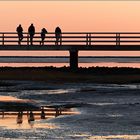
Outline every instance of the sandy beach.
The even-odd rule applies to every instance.
[[[72,139],[81,140],[93,140],[95,139],[100,140],[115,139],[123,140],[121,139],[140,140],[140,126],[139,122],[140,120],[139,116],[140,98],[139,94],[140,88],[140,69],[136,68],[116,68],[118,67],[110,68],[105,67],[85,68],[80,68],[72,72],[68,67],[58,68],[50,67],[34,68],[36,67],[28,68],[17,68],[3,67],[0,71],[0,97],[5,97],[0,100],[6,99],[7,101],[10,96],[10,101],[32,101],[38,106],[62,106],[69,107],[73,113],[67,115],[53,116],[47,116],[45,120],[41,120],[37,115],[34,122],[30,124],[27,119],[26,115],[23,115],[23,123],[19,125],[16,122],[16,116],[11,116],[5,115],[5,118],[0,118],[0,138],[3,139],[38,139],[36,140],[44,139],[53,140],[51,139],[62,140],[74,140]]]
[[[140,139],[140,125],[139,123],[140,119],[139,115],[140,113],[139,109],[140,105],[140,98],[139,94],[140,88],[140,83],[126,84],[113,84],[77,83],[62,83],[58,84],[52,83],[29,81],[2,81],[11,86],[0,86],[0,96],[6,96],[4,95],[15,97],[21,99],[30,99],[35,101],[39,104],[56,105],[74,105],[72,107],[73,111],[78,112],[77,114],[69,115],[62,115],[55,118],[49,118],[45,120],[36,120],[31,127],[27,122],[26,116],[21,126],[17,125],[15,119],[9,118],[5,118],[4,120],[0,120],[1,121],[11,120],[6,123],[1,123],[0,128],[0,139],[39,139],[74,140],[72,139],[81,140],[95,140],[93,139],[101,140],[105,140],[109,139],[114,140],[118,139],[121,140],[123,139],[138,140]],[[12,86],[9,84],[12,83]]]

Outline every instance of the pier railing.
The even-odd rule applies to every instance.
[[[87,46],[100,45],[112,45],[116,46],[127,45],[140,45],[140,32],[66,32],[62,33],[61,41],[61,45],[83,45]],[[16,32],[0,32],[0,46],[11,45],[18,45],[18,36]],[[44,43],[44,45],[55,45],[56,42],[55,33],[50,32],[52,33],[47,33],[46,36]],[[23,40],[21,41],[21,45],[30,45],[29,33],[23,33]],[[34,37],[33,40],[33,45],[40,45],[41,37],[40,33],[38,32],[36,32]]]

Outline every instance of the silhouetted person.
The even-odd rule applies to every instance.
[[[44,41],[47,33],[47,31],[44,27],[41,31],[41,37],[40,46],[41,44],[44,45]]]
[[[28,31],[30,38],[30,44],[33,45],[33,38],[35,34],[35,28],[33,24],[31,24],[28,29]]]
[[[60,28],[58,27],[57,26],[55,30],[55,34],[56,40],[55,45],[58,45],[60,41],[60,46],[62,41],[62,39],[61,41],[62,37],[62,33]]]
[[[20,45],[23,38],[23,29],[20,23],[19,25],[16,29],[18,36],[19,39],[18,44]]]

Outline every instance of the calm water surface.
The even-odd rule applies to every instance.
[[[24,66],[31,67],[38,67],[51,66],[58,67],[69,66],[69,57],[63,57],[65,56],[57,57],[52,56],[48,57],[42,56],[15,56],[11,57],[5,56],[1,56],[0,59],[0,66],[5,66],[18,67],[26,67]],[[95,66],[102,67],[127,67],[140,68],[140,57],[128,57],[130,56],[123,57],[125,56],[117,57],[111,57],[107,56],[105,57],[97,56],[95,57],[79,57],[79,67],[97,67]]]

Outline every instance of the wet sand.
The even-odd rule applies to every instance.
[[[109,139],[114,140],[118,139],[121,140],[123,139],[128,140],[139,140],[140,136],[140,110],[139,112],[140,104],[140,83],[130,84],[110,84],[78,83],[69,83],[61,84],[39,82],[29,81],[2,81],[8,83],[12,82],[16,84],[12,86],[1,86],[0,88],[1,90],[0,95],[5,95],[14,97],[22,99],[35,100],[38,104],[57,105],[62,105],[71,106],[74,112],[81,112],[77,114],[65,115],[61,115],[55,118],[49,118],[45,120],[36,120],[33,126],[29,126],[26,115],[22,125],[17,125],[14,117],[8,116],[4,120],[0,120],[1,124],[0,129],[0,138],[3,139],[5,138],[10,139],[26,139],[33,140],[31,139],[60,140],[74,140],[72,139],[81,140],[95,140],[93,139],[101,140],[105,140]],[[5,92],[5,88],[9,88],[9,91]],[[14,88],[17,92],[10,92]],[[7,118],[10,121],[6,121]]]

